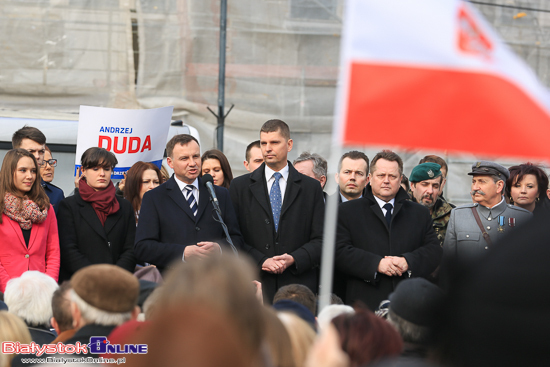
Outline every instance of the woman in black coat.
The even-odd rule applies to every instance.
[[[69,279],[75,272],[84,267],[92,264],[105,263],[117,265],[133,273],[136,264],[133,249],[136,228],[133,210],[131,204],[126,200],[115,195],[115,188],[111,181],[111,173],[118,162],[114,154],[102,148],[93,147],[85,151],[81,159],[82,170],[83,174],[75,194],[65,199],[61,202],[57,213],[61,254],[60,282]]]

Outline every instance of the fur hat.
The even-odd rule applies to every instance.
[[[122,313],[131,312],[137,303],[139,292],[139,281],[129,272],[117,266],[108,264],[97,264],[88,266],[77,271],[70,280],[74,291],[80,298],[90,305],[100,310],[115,313]]]

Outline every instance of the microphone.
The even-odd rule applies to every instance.
[[[226,240],[230,246],[233,252],[238,256],[238,252],[233,243],[229,234],[227,227],[222,218],[222,214],[213,184],[213,179],[210,174],[206,174],[202,176],[202,180],[209,192],[214,208],[215,214],[216,212],[217,220],[214,216],[214,219],[221,224],[224,232],[226,236]]]
[[[202,176],[202,180],[203,180],[208,190],[212,200],[215,209],[221,212],[219,205],[219,203],[213,185],[213,178],[210,174],[206,174]]]

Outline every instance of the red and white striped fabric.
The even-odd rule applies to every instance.
[[[550,156],[550,95],[526,64],[507,47],[472,6],[461,0],[348,0],[344,25],[341,56],[342,78],[335,129],[337,140],[345,145],[357,145],[396,146],[404,148],[429,149],[452,152],[470,152],[487,156],[508,156],[547,160]]]

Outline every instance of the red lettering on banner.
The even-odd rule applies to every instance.
[[[111,150],[111,138],[107,136],[101,136],[100,134],[99,138],[98,147],[104,148],[109,151]],[[107,146],[106,148],[102,146],[103,141],[107,141]]]
[[[142,152],[147,149],[150,151],[151,149],[151,139],[149,134],[145,139],[144,144],[141,150],[141,152]]]
[[[139,150],[141,143],[141,139],[138,137],[131,137],[130,140],[128,149],[128,153],[137,153]],[[133,146],[134,146],[134,142],[138,142],[134,150]]]
[[[115,136],[114,139],[114,144],[113,148],[114,153],[120,154],[125,152],[126,151],[127,143],[127,137],[125,137],[123,138],[123,142],[122,149],[118,149],[118,138],[120,137]]]

